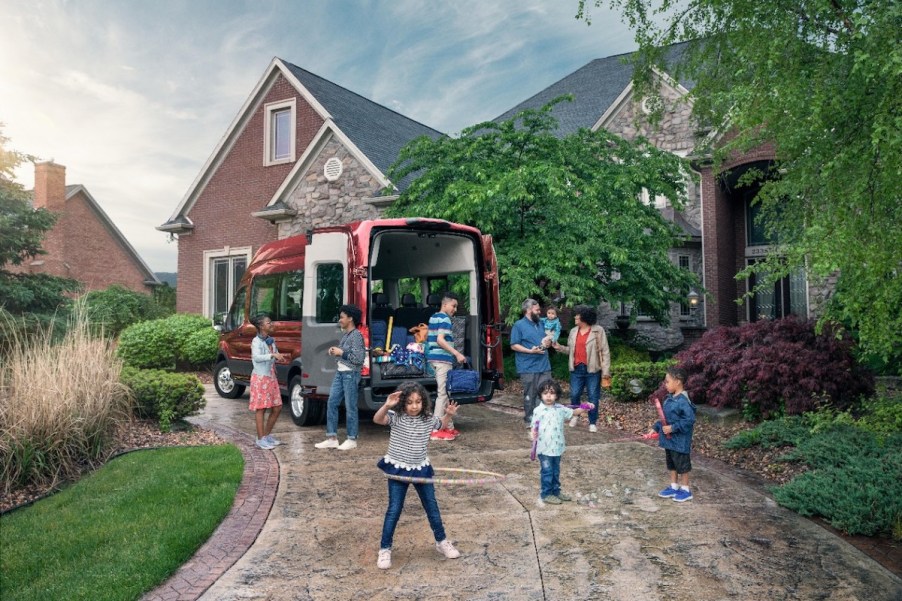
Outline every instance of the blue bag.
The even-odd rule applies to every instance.
[[[470,368],[469,362],[465,362],[461,368],[455,368],[449,371],[447,377],[447,390],[450,395],[457,394],[472,394],[477,393],[480,387],[481,377],[479,372]]]

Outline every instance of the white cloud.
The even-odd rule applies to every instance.
[[[437,129],[453,134],[472,123],[493,118],[592,59],[632,49],[631,36],[600,9],[594,9],[592,28],[574,19],[576,3],[536,0],[516,2],[403,0],[391,2],[340,0],[245,2],[237,0],[191,3],[171,0],[148,3],[133,1],[0,0],[0,18],[5,25],[0,41],[0,118],[12,148],[66,165],[68,183],[83,184],[155,271],[175,271],[177,247],[153,228],[169,218],[274,55],[278,56]],[[29,188],[34,183],[31,165],[17,171],[17,179]]]

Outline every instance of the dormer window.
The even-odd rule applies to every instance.
[[[264,165],[272,165],[295,161],[296,123],[296,104],[295,99],[265,105]]]

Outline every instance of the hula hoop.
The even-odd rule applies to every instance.
[[[487,477],[465,478],[416,477],[388,474],[383,472],[387,478],[403,482],[418,484],[451,485],[476,485],[497,483],[505,480],[506,476],[495,472],[457,468],[443,468],[433,467],[434,472],[465,473],[485,476]]]

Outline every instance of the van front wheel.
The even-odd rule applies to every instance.
[[[320,413],[320,402],[310,400],[304,393],[301,375],[296,375],[291,380],[289,386],[289,406],[292,419],[296,425],[303,427],[317,424],[321,417]]]
[[[240,397],[244,392],[245,386],[237,383],[233,380],[227,362],[223,360],[216,365],[214,372],[214,386],[218,394],[223,398],[234,399]]]

